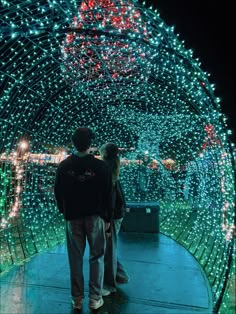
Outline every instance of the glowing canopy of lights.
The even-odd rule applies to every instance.
[[[160,15],[137,0],[37,1],[1,0],[1,24],[0,29],[1,49],[0,156],[0,193],[1,271],[37,252],[64,240],[63,221],[56,208],[52,190],[56,166],[72,150],[70,139],[72,132],[80,125],[87,125],[96,131],[93,154],[103,142],[113,141],[119,145],[122,159],[122,169],[121,178],[128,200],[158,200],[161,204],[160,219],[161,231],[179,242],[196,257],[206,274],[212,289],[214,307],[225,314],[231,307],[235,274],[235,182],[233,148],[229,140],[226,118],[221,112],[220,99],[216,97],[210,75],[202,70],[199,60],[194,57],[193,51],[187,50],[172,28],[165,24]],[[21,237],[16,236],[20,229]]]

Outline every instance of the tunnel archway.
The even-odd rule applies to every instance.
[[[128,201],[157,200],[161,203],[160,220],[161,232],[175,239],[194,255],[204,270],[212,287],[215,309],[224,311],[232,300],[233,282],[235,278],[234,250],[235,220],[235,169],[232,148],[228,140],[226,120],[220,109],[220,101],[214,94],[214,86],[191,50],[187,50],[179,40],[172,27],[167,26],[158,13],[135,0],[59,1],[14,1],[2,1],[1,8],[1,114],[0,118],[1,134],[0,176],[1,194],[0,212],[1,216],[1,248],[2,260],[1,271],[41,250],[56,244],[64,239],[62,219],[57,212],[52,190],[56,165],[71,151],[70,136],[78,125],[85,125],[93,128],[97,135],[93,149],[95,155],[99,146],[106,141],[113,141],[119,144],[123,164],[121,178]]]

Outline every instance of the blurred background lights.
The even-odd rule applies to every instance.
[[[26,141],[20,141],[19,144],[19,148],[23,151],[27,150],[29,147],[29,143]]]

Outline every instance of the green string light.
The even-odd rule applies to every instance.
[[[59,162],[72,152],[70,138],[73,131],[80,125],[86,125],[94,129],[96,136],[92,153],[97,154],[99,148],[104,142],[113,141],[119,145],[122,163],[121,178],[128,201],[159,201],[161,205],[160,218],[161,232],[175,239],[194,255],[205,272],[212,288],[214,304],[221,314],[230,313],[234,297],[235,263],[235,182],[233,146],[228,139],[230,132],[227,126],[227,120],[221,111],[221,101],[215,94],[215,86],[210,80],[210,75],[201,69],[201,64],[192,51],[185,48],[184,42],[180,42],[174,28],[167,26],[158,13],[135,0],[43,1],[13,1],[2,1],[0,30],[2,65],[0,75],[1,86],[0,119],[0,228],[1,272],[37,253],[64,241],[63,217],[59,214],[54,201],[53,190],[55,170]],[[24,142],[30,146],[20,146]]]

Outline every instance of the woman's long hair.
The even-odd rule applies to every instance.
[[[101,158],[105,161],[106,161],[109,166],[110,167],[112,172],[112,176],[113,184],[119,179],[120,167],[120,162],[119,151],[118,146],[111,142],[109,142],[101,146],[100,150]]]

